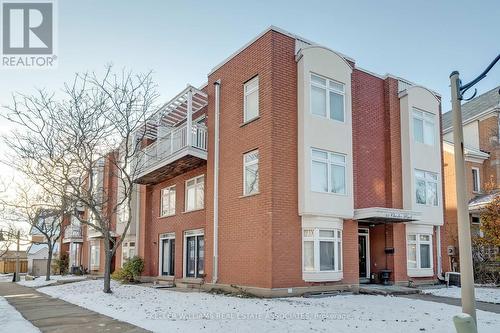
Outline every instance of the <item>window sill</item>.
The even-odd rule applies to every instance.
[[[261,192],[258,192],[250,194],[239,196],[238,198],[242,199],[243,198],[247,198],[259,195],[260,193]]]
[[[175,214],[160,216],[158,216],[158,219],[162,219],[170,217],[173,217],[177,214],[173,213]]]
[[[409,268],[407,270],[408,272],[408,276],[411,277],[430,277],[434,276],[434,273],[433,268],[426,268],[422,269],[416,268]]]
[[[200,211],[206,209],[203,207],[202,208],[192,209],[194,210],[183,211],[182,214],[184,214]]]
[[[337,196],[346,197],[350,196],[346,193],[342,193],[328,192],[324,192],[311,190],[312,193],[323,194]]]
[[[251,123],[260,119],[260,116],[256,116],[258,117],[255,117],[240,124],[239,127],[243,127]]]
[[[343,271],[335,272],[316,271],[308,272],[304,272],[303,270],[302,274],[303,280],[307,282],[322,282],[339,281],[343,279]]]

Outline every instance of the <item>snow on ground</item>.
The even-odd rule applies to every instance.
[[[353,332],[437,332],[442,333],[455,332],[452,321],[452,316],[461,312],[459,307],[438,303],[404,298],[364,295],[345,295],[321,298],[298,298],[264,299],[242,298],[196,292],[182,292],[170,290],[161,290],[135,285],[121,285],[113,281],[113,294],[103,294],[102,289],[102,280],[89,280],[81,282],[40,288],[39,291],[123,321],[157,332],[174,332],[194,331],[219,332],[224,331],[253,332],[294,332],[313,331],[342,333]],[[482,333],[500,331],[500,314],[478,311],[479,327]]]
[[[31,333],[40,332],[39,329],[34,326],[28,321],[22,317],[22,316],[14,307],[10,305],[4,297],[0,297],[0,332],[16,332]]]
[[[5,282],[12,281],[13,275],[10,273],[6,274],[0,274],[0,282]]]
[[[51,275],[49,282],[45,280],[45,276],[41,276],[36,278],[33,280],[25,280],[24,276],[21,277],[21,281],[17,282],[18,284],[29,287],[41,287],[46,286],[57,283],[58,281],[67,280],[72,280],[76,281],[83,280],[86,278],[82,276],[70,275]]]
[[[496,288],[476,287],[475,292],[476,300],[479,301],[494,303],[500,304],[500,288]],[[431,294],[437,296],[449,297],[454,298],[461,298],[461,287],[452,286],[447,288],[431,289],[426,289],[421,292],[427,294]]]

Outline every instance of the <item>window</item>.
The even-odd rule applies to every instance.
[[[312,114],[331,119],[342,122],[345,122],[344,99],[344,84],[339,82],[324,78],[314,74],[311,74],[311,110]]]
[[[196,278],[201,277],[204,273],[204,235],[186,235],[185,241],[186,247],[186,263],[185,272],[186,277],[192,277]]]
[[[331,272],[338,272],[342,271],[342,231],[337,229],[307,228],[303,230],[303,272],[322,272],[326,271]]]
[[[175,186],[171,186],[161,190],[161,200],[160,215],[161,217],[170,216],[175,214],[176,196],[176,190]]]
[[[326,192],[342,194],[346,194],[346,177],[345,173],[346,165],[346,156],[341,154],[316,149],[312,149],[311,153],[312,157],[311,174],[311,187],[312,191],[321,192]]]
[[[90,246],[90,264],[91,270],[98,270],[100,265],[100,245],[99,241],[91,241]]]
[[[254,151],[250,152],[243,155],[244,163],[244,190],[243,195],[249,195],[254,194],[259,192],[259,154],[258,149]]]
[[[413,124],[414,140],[419,143],[430,145],[435,145],[435,115],[431,113],[420,110],[413,108]]]
[[[438,206],[438,177],[436,173],[429,172],[420,170],[415,170],[416,196],[416,202],[419,204],[434,206]]]
[[[407,263],[408,269],[432,269],[432,235],[428,234],[407,234]]]
[[[186,181],[186,196],[185,211],[190,211],[204,208],[204,174],[195,178]]]
[[[160,275],[171,276],[175,275],[175,233],[164,234],[160,235]]]
[[[472,168],[472,178],[473,192],[480,192],[480,180],[479,169],[477,168]]]
[[[244,122],[247,122],[259,116],[259,80],[258,76],[257,76],[244,84]]]

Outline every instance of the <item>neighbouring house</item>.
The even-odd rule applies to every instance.
[[[500,175],[500,147],[499,136],[500,120],[499,116],[500,110],[500,85],[467,102],[462,105],[462,114],[467,192],[469,200],[469,214],[472,236],[481,236],[480,225],[480,214],[485,205],[489,203],[494,196],[498,195]],[[456,208],[457,204],[456,195],[455,168],[453,136],[452,113],[450,111],[443,114],[443,159],[444,163],[446,222],[443,231],[443,250],[446,255],[443,265],[445,271],[459,271],[459,265],[457,215]],[[497,254],[499,249],[492,249],[492,254]]]
[[[433,282],[441,272],[440,230],[444,222],[444,207],[440,96],[431,90],[392,75],[380,75],[358,67],[354,59],[275,27],[270,27],[210,71],[207,83],[200,87],[188,86],[160,108],[153,118],[141,130],[140,137],[144,137],[145,155],[139,164],[137,210],[134,251],[145,260],[144,280],[168,280],[179,286],[231,289],[236,287],[261,296],[295,295],[310,291],[357,288],[360,283],[387,281],[400,284]]]
[[[20,267],[20,273],[25,273],[28,271],[28,267],[27,252],[25,251],[15,251],[9,250],[4,253],[0,258],[0,274],[12,273],[16,272],[16,262],[19,255],[20,264],[19,269]]]
[[[47,230],[49,234],[56,236],[59,231],[59,222],[54,222],[50,210],[46,210],[41,212],[38,222],[38,228],[31,226],[29,233],[31,239],[31,243],[26,251],[27,255],[27,271],[29,275],[40,276],[46,275],[47,271],[48,253],[48,247],[46,237],[39,229]],[[54,269],[55,260],[59,258],[59,242],[56,242],[53,252],[51,261],[52,273],[55,272]],[[45,215],[46,217],[50,216],[51,219],[48,226],[44,226],[45,221],[44,212],[50,215]],[[51,232],[51,227],[57,227],[57,231]]]

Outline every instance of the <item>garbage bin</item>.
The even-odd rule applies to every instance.
[[[383,285],[389,285],[390,276],[392,272],[392,270],[385,269],[380,271],[380,278]]]

